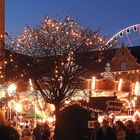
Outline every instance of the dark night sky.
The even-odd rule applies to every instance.
[[[82,26],[90,27],[94,29],[100,28],[101,29],[101,33],[106,34],[111,36],[121,30],[129,26],[140,23],[140,0],[5,0],[6,2],[6,31],[10,33],[15,34],[20,33],[23,29],[23,27],[27,25],[31,26],[35,26],[39,25],[43,18],[47,15],[52,18],[57,17],[62,18],[67,15],[71,16],[73,18],[79,19],[78,20]]]

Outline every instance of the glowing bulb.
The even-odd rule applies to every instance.
[[[118,91],[120,91],[122,86],[122,79],[120,79],[119,82],[118,87]]]
[[[10,97],[11,96],[13,96],[11,95],[15,93],[17,88],[15,84],[10,84],[12,85],[9,85],[7,90]]]

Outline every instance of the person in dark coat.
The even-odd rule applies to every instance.
[[[6,125],[5,119],[3,114],[0,110],[0,140],[19,140],[20,135],[19,135],[18,131],[14,128],[10,126]]]
[[[126,124],[127,132],[127,140],[135,140],[136,135],[134,126],[134,122],[132,120],[128,120]]]
[[[135,140],[140,140],[140,121],[136,121],[134,125],[135,131]]]
[[[19,140],[20,136],[16,129],[12,127],[1,125],[0,126],[0,140]]]
[[[48,127],[49,126],[44,124],[42,131],[41,140],[49,140],[50,136],[50,128]]]
[[[96,132],[95,139],[96,140],[116,140],[115,133],[115,131],[113,130],[114,129],[109,126],[109,122],[107,120],[103,120],[102,125]]]
[[[35,139],[36,140],[41,140],[41,127],[38,123],[37,125],[33,130],[33,135]]]
[[[99,128],[100,126],[99,122],[94,122],[93,124],[93,128],[91,132],[90,140],[95,140],[95,136],[96,132]]]
[[[127,131],[126,127],[123,123],[123,122],[118,120],[117,122],[116,120],[115,132],[116,136],[116,140],[127,140]]]

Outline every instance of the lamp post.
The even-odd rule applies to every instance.
[[[15,107],[16,113],[16,128],[18,128],[18,112],[22,112],[22,104],[18,103],[17,103]]]
[[[36,119],[37,118],[36,115],[36,103],[34,106],[34,115],[35,127],[37,126],[37,122]]]
[[[10,97],[12,97],[16,92],[17,87],[16,86],[15,84],[10,84],[7,89],[8,95]],[[11,115],[11,104],[8,104],[7,109],[7,121],[9,118],[10,120],[12,116]]]
[[[37,96],[35,96],[34,99],[34,125],[36,128],[37,124],[37,123],[36,119],[37,118],[36,114],[37,116],[36,111],[36,104]],[[30,88],[32,93],[34,93],[34,91],[33,84],[31,79],[29,79]]]

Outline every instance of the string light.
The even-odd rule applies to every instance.
[[[135,83],[134,90],[135,95],[139,95],[139,90],[140,86],[138,81]]]
[[[28,56],[37,59],[29,59],[28,63],[20,64],[26,60],[21,58],[19,62],[15,59],[15,55],[10,55],[10,59],[7,63],[11,64],[16,72],[19,72],[20,78],[26,78],[30,75],[31,76],[36,74],[44,73],[40,77],[44,74],[45,76],[46,72],[49,75],[47,80],[44,80],[48,85],[43,87],[55,87],[49,89],[57,91],[53,92],[50,91],[50,95],[44,93],[43,96],[45,100],[54,101],[63,97],[67,97],[73,93],[67,91],[68,89],[63,89],[63,86],[63,85],[68,83],[67,81],[75,80],[77,82],[82,82],[77,78],[81,73],[81,67],[76,64],[76,55],[80,53],[90,51],[97,50],[103,46],[105,42],[104,43],[105,38],[100,36],[99,31],[94,31],[87,29],[83,29],[82,27],[78,26],[76,22],[67,16],[64,20],[52,19],[46,16],[41,26],[36,28],[32,28],[27,26],[20,35],[16,36],[9,36],[9,41],[6,46],[8,50]],[[77,85],[72,83],[67,86]],[[101,55],[99,57],[101,62],[102,60]],[[23,66],[23,70],[21,70],[21,65]],[[33,74],[29,73],[33,71]],[[60,96],[60,91],[62,92]],[[42,92],[46,91],[46,89]],[[49,60],[45,59],[48,58]],[[31,79],[30,84],[31,86]],[[63,90],[59,89],[62,88]]]

